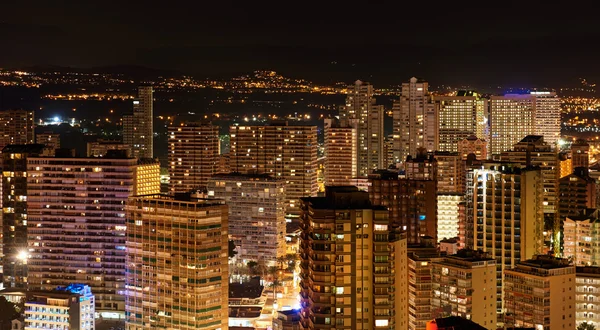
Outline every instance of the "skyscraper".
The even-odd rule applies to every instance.
[[[123,116],[123,142],[131,146],[134,157],[145,158],[153,158],[153,139],[154,135],[153,130],[153,90],[151,86],[138,86],[138,97],[133,100],[133,113]]]
[[[180,192],[188,192],[194,190],[201,190],[205,189],[209,178],[216,173],[219,165],[219,127],[211,124],[188,123],[182,126],[172,126],[168,128],[169,134],[168,145],[169,143],[168,163],[169,173],[170,179],[169,184],[171,193]]]
[[[33,111],[19,110],[7,110],[5,111],[0,111],[0,149],[11,144],[19,145],[26,144],[34,144],[34,134],[35,124]]]
[[[26,145],[8,145],[3,148],[2,153],[3,172],[2,177],[2,235],[0,255],[2,259],[3,278],[6,287],[27,287],[27,269],[26,265],[28,254],[27,240],[28,226],[28,214],[27,210],[28,192],[28,184],[27,161],[29,157],[34,157],[42,155],[49,155],[50,151],[42,144],[30,144]]]
[[[579,139],[571,145],[571,152],[572,168],[582,167],[587,168],[589,167],[589,152],[590,146],[585,140]]]
[[[231,173],[216,175],[209,179],[207,188],[209,198],[223,199],[229,207],[229,235],[236,245],[237,257],[243,260],[254,261],[271,266],[277,266],[277,258],[286,255],[286,244],[285,237],[286,233],[285,210],[285,182],[281,179],[275,179],[267,174],[250,174]]]
[[[596,203],[597,185],[595,180],[589,176],[588,169],[583,167],[577,167],[573,173],[563,178],[559,179],[558,191],[559,201],[559,205],[558,210],[560,219],[563,220],[567,217],[586,213],[587,209],[594,209],[597,207]]]
[[[366,177],[374,170],[385,168],[384,141],[384,109],[382,105],[376,105],[373,88],[371,84],[357,80],[354,86],[349,87],[345,105],[340,107],[339,114],[340,119],[347,122],[356,128],[356,155],[357,173],[359,177]]]
[[[495,155],[510,149],[515,144],[528,135],[539,135],[543,136],[545,141],[554,149],[560,135],[560,99],[552,92],[532,92],[529,94],[507,94],[503,96],[491,96],[490,101],[490,154]]]
[[[413,77],[408,82],[402,84],[402,93],[399,100],[394,103],[393,108],[393,117],[394,151],[396,163],[403,163],[409,155],[416,156],[418,148],[422,147],[429,151],[433,151],[438,149],[438,121],[437,108],[436,104],[432,102],[428,89],[428,83]]]
[[[244,173],[267,173],[274,177],[285,181],[286,189],[286,217],[297,218],[300,213],[300,197],[316,196],[318,190],[317,179],[317,126],[294,126],[286,123],[276,123],[264,126],[230,126],[231,141],[230,162],[232,171]]]
[[[575,266],[569,264],[569,260],[543,255],[538,255],[533,258],[521,261],[511,269],[505,269],[505,276],[504,295],[506,312],[504,325],[515,327],[523,327],[541,329],[575,329],[576,306],[575,295],[576,270]]]
[[[328,186],[337,185],[350,185],[353,178],[358,177],[358,163],[357,130],[354,125],[351,125],[348,120],[324,119],[324,154],[325,158],[324,173],[324,185]]]
[[[466,246],[473,249],[486,252],[497,261],[497,279],[498,297],[497,308],[498,312],[502,312],[502,275],[504,270],[514,267],[518,262],[531,258],[542,251],[543,241],[542,175],[540,169],[524,169],[518,164],[488,162],[473,172],[474,178],[470,181],[474,192],[472,196],[466,195],[473,200],[466,205],[471,207],[466,211],[473,214],[470,219],[475,222],[467,225],[467,236],[473,240],[473,246]]]
[[[302,240],[300,253],[301,259],[301,296],[302,300],[301,323],[304,329],[374,329],[378,328],[395,329],[406,329],[408,325],[407,272],[407,243],[404,234],[391,226],[386,208],[371,206],[367,193],[359,191],[357,187],[339,186],[326,187],[325,197],[312,197],[302,198]]]
[[[189,194],[176,194],[175,196],[155,195],[132,197],[127,204],[127,255],[125,283],[126,311],[126,329],[131,330],[152,327],[171,329],[228,329],[228,208],[222,200],[206,200],[194,198]]]
[[[138,190],[137,186],[145,185],[144,181],[149,180],[155,184],[156,188],[145,187],[150,191],[158,191],[160,182],[154,178],[147,178],[142,175],[136,180],[137,159],[125,157],[122,153],[113,153],[101,158],[78,158],[61,155],[54,157],[27,157],[27,205],[28,245],[30,256],[28,263],[29,278],[28,285],[31,289],[48,289],[73,282],[89,285],[96,295],[96,309],[99,313],[108,312],[123,312],[125,308],[124,294],[126,225],[125,216],[125,205],[129,197]]]
[[[487,99],[482,98],[478,93],[471,91],[458,91],[454,96],[435,96],[433,100],[438,104],[439,146],[437,150],[441,151],[458,152],[458,142],[473,135],[480,139],[487,140]]]
[[[433,278],[432,269],[432,262],[442,260],[439,251],[433,246],[433,242],[422,242],[418,245],[409,245],[408,250],[408,276],[409,280],[408,289],[409,311],[408,330],[427,330],[427,322],[432,320],[433,316],[432,303],[433,294],[432,287]]]

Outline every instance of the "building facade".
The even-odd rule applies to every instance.
[[[543,227],[542,188],[541,171],[537,169],[526,170],[521,168],[519,164],[501,163],[491,163],[485,163],[481,168],[474,170],[473,191],[471,206],[466,212],[471,214],[472,224],[467,223],[467,236],[472,238],[472,250],[482,250],[497,261],[497,310],[500,314],[503,310],[503,296],[502,287],[504,270],[512,268],[522,260],[530,259],[535,255],[541,253],[543,244]]]
[[[497,322],[496,303],[497,299],[496,282],[496,261],[485,254],[470,250],[460,250],[457,254],[445,257],[441,260],[432,263],[432,272],[433,276],[432,285],[433,294],[432,303],[433,317],[438,318],[454,315],[471,320],[489,330],[497,330]]]
[[[213,176],[208,182],[208,197],[224,200],[229,207],[229,236],[236,244],[237,258],[255,261],[271,266],[277,266],[277,258],[286,255],[286,243],[285,238],[286,232],[285,209],[285,183],[280,179],[275,179],[266,174],[249,174],[232,173]]]
[[[89,286],[78,284],[71,284],[64,287],[58,287],[52,290],[44,291],[31,291],[27,293],[25,304],[25,329],[64,329],[95,330],[95,298]]]
[[[590,146],[585,140],[579,139],[572,144],[570,149],[571,153],[572,165],[573,168],[581,167],[588,168],[589,166],[589,154]]]
[[[478,93],[471,91],[458,91],[454,96],[433,96],[434,100],[438,105],[438,124],[439,144],[438,151],[447,152],[458,152],[458,142],[473,135],[482,140],[487,139],[487,99],[481,97]]]
[[[123,142],[131,147],[133,156],[141,158],[153,158],[153,140],[154,136],[153,121],[153,88],[150,86],[138,86],[138,97],[133,100],[133,113],[123,116]]]
[[[438,150],[438,124],[437,106],[432,100],[428,88],[428,83],[413,77],[409,81],[402,84],[402,93],[399,100],[394,103],[393,110],[394,157],[396,163],[403,163],[409,155],[416,156],[418,148],[424,148],[428,151]]]
[[[592,325],[597,328],[600,327],[600,312],[597,304],[600,300],[600,267],[594,267],[576,267],[576,295],[575,299],[576,307],[575,306],[576,314],[575,321],[577,326],[583,323],[587,323]]]
[[[354,85],[349,87],[345,105],[341,106],[339,112],[339,117],[341,121],[346,121],[356,129],[356,153],[357,175],[361,177],[366,177],[373,171],[385,167],[384,140],[384,109],[382,105],[376,105],[376,101],[374,93],[374,87],[370,84],[357,80]]]
[[[136,182],[137,159],[115,154],[99,158],[51,157],[29,157],[27,161],[27,206],[28,246],[30,255],[28,260],[29,288],[35,290],[46,290],[59,285],[66,285],[74,281],[90,286],[96,295],[96,311],[101,312],[123,312],[125,308],[124,286],[125,274],[125,246],[126,236],[125,205],[129,197],[143,185],[145,179]],[[147,178],[156,183],[156,178]]]
[[[324,154],[325,158],[324,171],[324,185],[328,186],[339,185],[351,185],[352,179],[358,177],[358,157],[357,132],[355,125],[350,124],[349,120],[324,119]]]
[[[47,147],[51,149],[57,149],[61,148],[60,141],[60,135],[56,133],[46,132],[44,133],[40,133],[36,135],[36,143],[39,144],[43,144]]]
[[[584,213],[566,217],[563,224],[563,245],[562,256],[571,259],[576,266],[600,266],[600,244],[596,243],[600,241],[600,221],[598,218],[598,211],[595,209],[589,209]]]
[[[228,208],[222,200],[207,200],[194,198],[189,194],[179,194],[175,196],[161,195],[150,195],[131,198],[127,205],[127,254],[125,287],[126,307],[126,329],[133,330],[151,327],[178,329],[228,329]]]
[[[5,111],[0,111],[0,149],[11,144],[21,145],[34,143],[34,132],[35,126],[34,113],[33,111],[19,110],[7,110]]]
[[[574,329],[576,324],[576,293],[576,267],[569,264],[568,260],[544,255],[539,255],[531,259],[520,262],[514,268],[505,270],[504,296],[506,309],[505,318],[505,325],[516,327],[526,327],[545,330],[560,329]]]
[[[111,150],[121,150],[125,151],[128,155],[132,155],[131,147],[130,145],[122,142],[118,140],[111,140],[99,139],[98,141],[92,142],[87,142],[87,157],[103,157]]]
[[[464,194],[450,193],[443,194],[437,193],[437,241],[439,242],[445,239],[455,238],[459,236],[459,224],[461,216],[461,209],[460,205],[464,200]]]
[[[583,167],[577,167],[573,173],[563,178],[559,179],[558,192],[559,205],[558,210],[561,221],[564,221],[565,218],[569,216],[575,216],[585,214],[588,209],[596,209],[597,189],[596,180],[590,177],[588,169]]]
[[[395,329],[406,329],[408,325],[407,280],[406,238],[403,234],[390,226],[387,209],[371,206],[366,192],[361,192],[355,187],[333,186],[326,188],[326,197],[308,197],[302,199],[302,239],[300,251],[301,261],[301,298],[302,302],[301,323],[303,329],[374,329],[378,328]]]
[[[442,152],[434,152],[433,156],[437,164],[437,177],[438,193],[454,193],[465,194],[466,185],[466,179],[465,175],[466,171],[466,164],[459,155],[458,153]]]
[[[244,173],[267,173],[274,177],[284,179],[286,187],[286,217],[296,219],[300,213],[300,197],[314,196],[318,193],[317,176],[317,126],[296,126],[274,123],[273,125],[261,126],[230,126],[231,140],[230,162],[232,171]]]
[[[433,273],[432,275],[433,262],[441,260],[440,252],[432,245],[428,246],[425,242],[417,245],[410,245],[408,249],[408,304],[409,308],[408,325],[409,330],[427,330],[427,323],[433,319],[432,301],[433,297],[432,284],[433,286]]]
[[[467,160],[467,159],[470,154],[473,154],[477,160],[486,160],[488,155],[487,151],[488,149],[488,145],[487,141],[476,137],[474,134],[468,137],[459,141],[457,149],[459,155],[463,160]]]
[[[168,161],[169,174],[170,178],[169,185],[169,189],[171,193],[186,192],[205,189],[209,178],[217,172],[219,165],[219,152],[220,148],[219,131],[219,127],[211,124],[189,123],[182,126],[172,126],[168,128],[169,136],[168,142],[169,146]]]

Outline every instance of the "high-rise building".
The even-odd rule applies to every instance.
[[[170,193],[181,192],[187,192],[195,190],[204,190],[209,178],[217,172],[219,161],[219,127],[211,124],[188,123],[183,126],[172,126],[168,128],[169,134],[168,145],[169,143],[168,164],[170,179]]]
[[[477,160],[487,160],[487,154],[488,144],[485,140],[478,138],[474,134],[468,137],[459,141],[457,149],[458,153],[463,160],[467,160],[467,157],[471,154],[473,154]]]
[[[28,229],[27,224],[28,217],[27,206],[28,187],[27,182],[28,175],[27,168],[27,158],[43,155],[48,155],[51,151],[42,144],[28,144],[26,145],[7,145],[2,150],[2,161],[3,165],[2,180],[2,236],[0,253],[2,264],[4,282],[6,287],[19,287],[23,288],[27,286],[27,259],[28,255],[27,238]]]
[[[469,246],[470,240],[467,240],[467,247],[486,252],[497,261],[497,293],[498,299],[497,308],[498,312],[503,312],[502,302],[503,294],[502,289],[503,271],[513,267],[522,260],[530,259],[535,255],[541,253],[543,242],[542,176],[540,169],[524,169],[518,164],[488,162],[474,171],[471,183],[473,192],[472,196],[466,195],[472,199],[467,213],[471,213],[472,224],[467,223],[467,238],[471,237],[473,246]]]
[[[371,84],[357,80],[354,85],[349,87],[345,105],[341,106],[339,110],[339,116],[341,121],[346,121],[351,125],[356,128],[356,154],[357,174],[361,177],[366,177],[374,170],[385,168],[384,139],[384,109],[382,105],[376,105],[376,101],[373,88]]]
[[[385,168],[396,167],[397,165],[394,160],[394,142],[393,135],[389,135],[385,138],[384,143],[384,153],[386,158],[385,161]]]
[[[514,163],[519,163],[523,167],[539,167],[542,173],[544,221],[546,228],[552,229],[554,236],[555,243],[560,239],[556,234],[560,225],[558,215],[558,191],[560,172],[560,166],[557,151],[553,150],[552,146],[545,142],[543,136],[539,135],[527,135],[520,142],[515,144],[512,150],[502,152],[499,158],[503,161]]]
[[[228,329],[228,208],[222,200],[208,200],[195,198],[189,194],[181,193],[174,196],[154,195],[132,197],[127,204],[127,255],[125,283],[126,311],[126,329],[131,330],[152,327],[168,329]]]
[[[438,122],[439,146],[437,150],[448,152],[458,152],[458,142],[473,135],[482,140],[487,139],[487,99],[481,97],[478,93],[471,91],[458,91],[454,96],[434,96],[433,98],[439,108],[438,113]]]
[[[594,209],[597,207],[596,202],[596,188],[596,180],[595,180],[589,176],[589,169],[582,167],[577,167],[573,173],[563,178],[559,179],[558,192],[559,208],[558,206],[559,216],[562,222],[566,217],[585,214],[587,209]]]
[[[301,322],[304,329],[375,329],[379,328],[394,329],[406,329],[408,325],[407,274],[407,250],[406,236],[390,225],[387,209],[371,206],[367,193],[360,191],[356,187],[332,186],[326,188],[325,197],[312,197],[302,198],[302,241],[300,250],[301,262],[301,297],[302,301]]]
[[[131,147],[133,156],[141,158],[153,158],[153,140],[154,136],[153,129],[153,90],[151,86],[138,86],[138,97],[133,100],[133,113],[123,116],[123,142]]]
[[[25,329],[62,329],[95,330],[95,298],[89,286],[78,284],[71,284],[64,287],[58,287],[51,290],[43,291],[31,291],[27,292],[25,303]]]
[[[589,168],[589,153],[590,145],[584,140],[578,138],[571,146],[571,151],[572,167],[575,168],[580,167]]]
[[[282,179],[275,179],[267,174],[249,174],[231,173],[229,174],[218,174],[209,179],[207,188],[209,198],[223,199],[229,207],[229,236],[236,244],[237,257],[248,261],[252,260],[270,266],[276,266],[278,257],[286,256],[285,185]]]
[[[160,193],[160,162],[156,159],[138,158],[137,164],[134,168],[134,178],[133,184],[134,190],[132,193],[133,196],[155,194]]]
[[[507,94],[503,96],[492,96],[490,100],[490,130],[491,128],[490,154],[495,155],[503,152],[512,148],[512,146],[528,135],[542,135],[553,150],[560,136],[560,99],[552,92],[532,92],[529,94]]]
[[[600,239],[600,220],[598,217],[598,210],[594,209],[589,209],[577,215],[566,216],[563,225],[563,245],[562,256],[573,260],[574,264],[580,266],[596,266],[600,265],[600,247],[597,243]]]
[[[428,83],[413,77],[407,82],[402,84],[402,93],[399,100],[394,103],[393,110],[394,157],[396,163],[403,163],[408,156],[416,156],[418,148],[424,148],[428,151],[433,151],[438,149],[438,125],[437,105],[432,101],[431,96],[428,90]]]
[[[277,311],[277,317],[273,319],[272,326],[272,330],[301,330],[299,310],[287,310],[283,311]]]
[[[118,140],[110,140],[100,139],[94,142],[87,142],[87,157],[104,157],[108,151],[113,150],[124,150],[128,155],[132,155],[131,147],[130,145],[122,142]]]
[[[442,194],[437,194],[437,238],[438,242],[447,239],[454,238],[459,236],[459,225],[461,214],[461,209],[460,205],[464,200],[464,195],[459,193],[446,193]]]
[[[465,190],[465,180],[466,164],[464,160],[460,157],[458,153],[450,152],[434,152],[432,157],[436,160],[437,166],[438,193],[448,193],[452,194],[455,193],[464,194]]]
[[[230,162],[232,171],[244,173],[266,173],[278,178],[285,180],[286,190],[286,217],[296,218],[300,213],[300,197],[314,196],[318,193],[317,176],[317,126],[293,126],[286,123],[261,126],[231,126],[230,130],[231,140]]]
[[[8,145],[13,144],[17,145],[32,144],[34,143],[34,134],[35,124],[33,111],[19,110],[7,110],[5,111],[0,111],[0,149],[1,149]]]
[[[572,159],[570,153],[564,152],[559,152],[558,155],[559,159],[560,173],[560,178],[562,178],[571,174],[572,174],[574,169],[572,165]]]
[[[474,321],[489,330],[497,330],[497,323],[496,302],[497,298],[496,285],[496,261],[485,254],[477,251],[462,249],[455,255],[445,257],[441,260],[432,262],[432,289],[433,293],[431,306],[434,318],[456,315]]]
[[[159,181],[140,172],[137,177],[138,159],[125,157],[124,153],[112,152],[101,158],[78,158],[59,155],[55,157],[27,157],[27,207],[28,243],[29,252],[28,269],[29,274],[28,285],[31,290],[49,289],[57,285],[64,285],[74,282],[90,285],[96,296],[96,308],[98,312],[123,312],[125,308],[124,296],[126,223],[125,218],[125,205],[129,197],[139,191],[155,191],[159,189]],[[151,188],[145,181],[153,182],[155,187]]]
[[[437,214],[437,180],[418,180],[403,178],[399,178],[398,172],[383,170],[375,172],[369,176],[369,181],[371,185],[369,189],[369,196],[373,205],[386,207],[389,211],[390,221],[394,224],[407,231],[408,242],[412,244],[419,243],[422,237],[428,236],[437,242],[437,229],[438,225]]]
[[[431,321],[433,317],[432,302],[433,295],[432,286],[433,277],[432,270],[432,262],[442,260],[439,251],[432,245],[422,242],[421,244],[409,246],[408,251],[408,307],[409,311],[408,326],[409,330],[427,330],[427,322]]]
[[[533,259],[520,261],[514,268],[505,270],[504,296],[506,312],[504,316],[505,325],[515,327],[526,327],[545,330],[558,329],[575,329],[576,303],[575,285],[576,279],[576,267],[569,264],[568,260],[545,255],[537,255]]]
[[[61,148],[60,143],[60,134],[49,132],[46,132],[42,133],[38,133],[36,136],[36,143],[39,144],[43,144],[47,147],[54,150],[56,149],[60,149]]]
[[[325,158],[324,171],[324,185],[328,186],[339,185],[351,185],[352,179],[358,177],[358,161],[357,130],[355,126],[349,123],[349,120],[339,120],[335,119],[324,119],[324,154]]]
[[[576,295],[575,299],[576,305],[575,309],[576,311],[576,326],[580,326],[583,322],[592,325],[596,328],[600,327],[600,313],[598,313],[597,302],[600,301],[600,267],[594,266],[589,266],[585,267],[576,267]]]

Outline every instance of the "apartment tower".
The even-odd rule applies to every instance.
[[[230,126],[231,141],[230,162],[232,171],[244,173],[267,173],[275,178],[284,180],[286,187],[286,218],[297,218],[300,213],[300,197],[314,196],[318,193],[317,176],[317,126],[296,126],[290,125],[286,122],[263,126]]]
[[[146,158],[153,158],[153,139],[154,135],[153,128],[153,88],[150,86],[138,86],[138,96],[133,101],[133,110],[131,114],[123,116],[123,142],[132,148],[133,157]]]
[[[219,133],[219,127],[211,124],[189,123],[181,126],[172,126],[168,128],[169,133],[168,146],[169,144],[168,165],[170,179],[169,184],[169,189],[171,193],[182,192],[189,192],[195,190],[204,190],[210,177],[217,172],[219,164],[219,152],[220,148]]]
[[[312,197],[302,198],[302,230],[300,254],[301,258],[301,297],[302,301],[301,322],[302,329],[406,329],[408,325],[407,274],[407,251],[406,238],[403,233],[390,226],[387,209],[371,206],[367,193],[350,186],[326,187],[325,197]]]
[[[132,197],[127,204],[127,243],[125,291],[126,303],[126,330],[155,327],[169,329],[228,329],[228,208],[222,200],[210,200],[194,198],[191,194],[180,193],[173,196],[163,195],[152,195]]]
[[[481,97],[478,93],[471,91],[458,91],[456,95],[448,96],[434,96],[433,98],[438,107],[438,124],[439,144],[438,151],[449,152],[458,152],[458,142],[473,135],[480,139],[487,140],[487,99]]]
[[[33,111],[19,110],[8,110],[4,111],[0,111],[0,149],[8,145],[13,144],[17,145],[32,144],[34,143],[34,134],[35,124]]]
[[[268,266],[276,266],[278,257],[286,256],[285,185],[283,179],[276,179],[267,174],[250,174],[230,173],[216,175],[209,179],[207,189],[209,198],[223,199],[229,207],[229,237],[235,242],[238,259],[255,261]]]
[[[334,118],[324,120],[324,151],[325,155],[324,174],[324,185],[328,186],[339,185],[350,185],[353,178],[358,177],[358,156],[357,133],[356,125],[351,124],[349,120],[339,120]]]

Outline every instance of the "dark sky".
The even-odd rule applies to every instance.
[[[120,65],[138,65],[206,76],[237,73],[258,69],[273,69],[285,74],[323,81],[351,80],[361,78],[383,84],[398,83],[414,75],[439,83],[500,84],[551,86],[575,82],[582,76],[594,81],[600,77],[600,24],[597,10],[566,1],[554,3],[546,2],[446,2],[442,6],[433,1],[358,2],[244,1],[93,1],[30,1],[4,0],[0,5],[0,67],[24,67],[38,65],[85,67]]]

